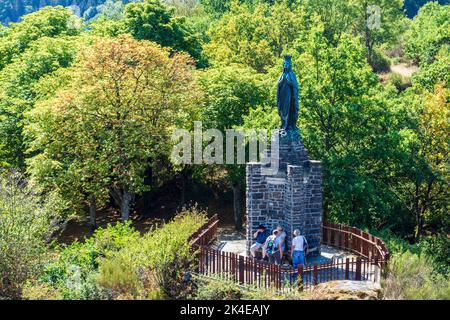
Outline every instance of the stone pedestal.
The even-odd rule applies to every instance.
[[[321,232],[323,210],[322,205],[322,183],[321,162],[309,160],[308,154],[298,134],[293,136],[280,137],[278,158],[279,164],[278,174],[266,175],[263,169],[267,160],[260,163],[248,163],[246,170],[246,185],[247,245],[247,251],[254,241],[252,236],[259,225],[263,225],[272,230],[276,224],[283,226],[287,234],[289,249],[293,235],[293,230],[298,229],[306,237],[310,249],[315,249],[312,254],[320,254]],[[267,159],[272,157],[269,149],[263,154]]]

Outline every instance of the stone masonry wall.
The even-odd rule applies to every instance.
[[[252,235],[261,224],[272,230],[277,225],[283,226],[288,236],[288,246],[292,239],[294,230],[299,229],[306,238],[312,250],[316,248],[315,254],[320,254],[322,215],[322,184],[321,163],[317,161],[309,161],[307,152],[302,143],[300,138],[294,140],[286,139],[280,139],[279,154],[280,169],[277,175],[267,176],[262,174],[263,163],[247,163],[246,179],[247,185],[246,190],[247,212],[247,251],[253,242]],[[266,151],[265,156],[270,157],[270,151]]]

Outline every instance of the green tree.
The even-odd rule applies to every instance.
[[[246,4],[238,5],[234,2],[230,12],[224,14],[220,20],[210,28],[208,33],[211,41],[204,46],[205,54],[216,64],[223,63],[227,64],[234,63],[244,64],[250,66],[259,72],[265,72],[276,64],[277,59],[281,57],[284,51],[292,49],[295,40],[299,38],[305,30],[307,26],[304,18],[304,12],[300,9],[290,9],[286,2],[281,2],[276,4],[272,7],[268,5],[261,4],[252,8]]]
[[[402,110],[412,113],[412,121],[401,132],[402,138],[401,145],[404,149],[403,165],[396,178],[398,182],[396,191],[413,219],[415,224],[415,231],[414,235],[417,240],[423,234],[425,226],[435,225],[445,233],[449,226],[448,211],[450,207],[448,187],[450,176],[448,162],[449,154],[450,110],[448,102],[449,90],[442,85],[437,85],[434,92],[422,92],[414,93],[408,92],[401,98]]]
[[[209,69],[201,74],[199,81],[205,94],[204,101],[204,108],[202,112],[203,125],[207,128],[219,129],[223,134],[227,130],[243,125],[244,118],[251,109],[259,105],[267,104],[270,98],[270,86],[261,74],[256,73],[252,68],[240,65],[230,65]],[[229,182],[233,190],[234,200],[234,217],[236,229],[242,229],[241,198],[245,169],[242,165],[226,165],[226,178]]]
[[[378,0],[374,1],[362,0],[355,0],[354,2],[356,19],[352,31],[357,34],[360,35],[364,42],[367,52],[367,58],[369,63],[372,67],[376,67],[376,55],[375,48],[383,43],[391,44],[395,43],[404,23],[403,21],[404,15],[403,10],[403,0]]]
[[[355,22],[356,14],[355,1],[337,0],[335,1],[331,0],[307,0],[304,5],[307,13],[311,16],[319,16],[324,25],[324,35],[330,44],[336,45],[343,34],[350,32]]]
[[[402,12],[403,0],[378,0],[374,1],[360,0],[338,0],[334,1],[328,0],[308,0],[304,2],[305,9],[309,17],[320,16],[324,24],[324,34],[330,44],[336,46],[341,36],[345,33],[349,33],[359,36],[366,48],[366,55],[369,63],[375,71],[381,71],[378,61],[380,54],[379,49],[383,46],[389,46],[397,43],[400,33],[404,30],[405,20]]]
[[[21,22],[17,23],[13,23],[0,34],[0,70],[10,63],[14,57],[16,57],[27,48],[30,43],[42,37],[74,36],[79,34],[81,26],[80,20],[67,9],[60,6],[55,7],[46,7],[34,13],[24,16]]]
[[[54,229],[58,211],[56,203],[42,198],[33,191],[33,187],[24,180],[22,176],[16,173],[11,173],[7,175],[0,176],[0,291],[0,297],[20,299],[22,288],[26,281],[38,275],[45,258],[48,248],[48,241]]]
[[[200,0],[163,0],[163,2],[169,6],[174,7],[175,9],[175,14],[179,16],[184,16],[189,17],[195,14],[198,9],[199,1]]]
[[[367,63],[365,49],[358,38],[343,34],[335,46],[330,45],[324,33],[324,27],[317,16],[315,26],[310,32],[301,51],[294,54],[294,65],[299,81],[299,92],[300,108],[298,125],[301,130],[302,137],[311,157],[322,161],[324,170],[324,203],[327,219],[333,219],[350,224],[381,227],[389,223],[397,201],[389,190],[389,171],[393,168],[388,159],[395,156],[396,144],[400,138],[391,129],[395,123],[395,115],[387,108],[386,101],[396,91],[383,90],[378,84],[378,79]],[[261,107],[251,111],[245,119],[244,127],[264,127],[271,129],[279,126],[276,108]],[[278,68],[277,75],[281,72]]]
[[[296,69],[298,71],[301,107],[299,121],[305,143],[312,156],[324,162],[324,181],[325,213],[342,221],[364,225],[381,225],[386,222],[386,215],[390,210],[388,193],[380,187],[383,183],[383,163],[386,163],[387,154],[383,154],[393,145],[388,134],[389,118],[388,110],[383,107],[383,98],[378,95],[378,79],[372,72],[366,61],[364,48],[354,39],[347,35],[343,35],[336,47],[327,45],[321,29],[317,27],[310,35],[306,51],[300,55]]]
[[[171,129],[184,124],[197,100],[199,91],[192,73],[192,61],[186,54],[176,54],[169,57],[168,51],[151,42],[134,40],[129,36],[124,35],[116,38],[102,39],[81,52],[79,61],[73,69],[72,81],[68,87],[60,90],[54,98],[36,108],[31,115],[33,125],[29,128],[36,138],[31,150],[39,154],[34,157],[44,157],[48,160],[69,168],[82,179],[84,192],[90,196],[97,196],[89,192],[104,189],[114,198],[121,209],[123,221],[128,219],[134,194],[145,190],[144,173],[146,169],[155,165],[161,158],[168,157],[170,150],[169,136]],[[37,171],[39,162],[35,162]]]
[[[60,38],[55,38],[43,37],[29,44],[27,49],[16,59],[5,67],[0,73],[0,163],[1,168],[12,167],[20,169],[24,169],[25,165],[25,146],[22,132],[24,124],[24,112],[33,108],[35,103],[39,98],[38,94],[35,89],[35,86],[41,77],[52,73],[61,68],[69,67],[75,59],[78,48],[76,37]]]
[[[446,6],[440,5],[436,2],[428,3],[420,9],[418,14],[412,21],[409,28],[405,34],[406,41],[405,46],[405,55],[419,65],[432,63],[442,46],[450,44],[450,8],[447,4]]]
[[[413,75],[412,80],[413,86],[419,90],[425,90],[431,92],[433,91],[436,84],[445,84],[446,87],[450,82],[450,46],[444,46],[435,57],[435,61],[428,65],[422,65],[420,70],[421,71]]]
[[[410,19],[414,18],[417,14],[420,8],[426,4],[432,1],[435,1],[442,5],[449,5],[450,1],[448,0],[404,0],[404,7],[407,15]]]
[[[159,0],[147,0],[142,2],[128,4],[125,8],[125,19],[124,17],[125,32],[131,33],[136,39],[143,39],[153,41],[163,46],[172,48],[177,51],[183,51],[188,53],[198,61],[201,56],[201,44],[198,35],[194,33],[184,17],[175,17],[173,8],[169,8]]]

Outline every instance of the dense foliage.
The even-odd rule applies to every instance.
[[[19,235],[27,230],[25,211],[40,225],[49,219],[44,203],[57,200],[55,210],[64,217],[89,215],[91,226],[96,227],[96,211],[111,208],[119,209],[124,221],[133,213],[136,198],[145,193],[151,193],[166,183],[177,192],[174,180],[195,180],[206,185],[214,183],[233,191],[235,227],[241,228],[242,193],[245,189],[244,168],[238,165],[176,166],[169,160],[173,142],[169,138],[175,128],[192,129],[194,121],[203,120],[203,129],[215,128],[221,131],[232,128],[271,129],[280,126],[275,103],[276,83],[281,70],[283,55],[290,54],[299,80],[300,109],[298,127],[311,157],[323,162],[325,219],[395,235],[418,247],[426,257],[399,256],[391,272],[403,278],[403,266],[413,261],[427,273],[448,276],[448,238],[450,227],[449,161],[450,123],[449,90],[450,60],[449,37],[450,6],[445,2],[374,0],[370,5],[364,0],[238,0],[166,1],[154,0],[91,2],[95,10],[83,9],[85,21],[61,6],[46,7],[22,17],[21,21],[0,28],[0,174],[6,190],[25,187],[10,187],[8,174],[17,170],[35,193],[23,197],[23,207],[13,208],[5,197],[1,220],[12,221],[17,215]],[[177,295],[169,276],[177,278],[181,262],[172,255],[156,258],[148,251],[157,252],[160,245],[175,246],[184,257],[187,253],[178,247],[193,225],[186,222],[186,229],[180,239],[167,239],[156,231],[142,237],[125,225],[99,232],[93,239],[58,252],[60,266],[29,288],[29,296],[44,292],[67,298],[132,296],[140,298]],[[25,281],[40,271],[40,260],[49,246],[42,240],[49,230],[32,234],[38,240],[22,258],[28,269],[17,276],[19,280],[2,280],[10,295],[19,295]],[[65,284],[71,259],[80,259],[83,286],[71,297],[70,290],[48,280],[61,275]],[[97,242],[115,236],[129,239],[110,250],[98,247]],[[20,1],[29,7],[24,13],[37,10],[36,1]],[[415,73],[390,73],[394,65]],[[5,14],[12,1],[4,1],[0,7],[0,14]],[[417,296],[415,289],[397,295],[404,298]],[[1,260],[0,268],[11,268],[11,260]],[[419,282],[432,287],[434,282],[425,277]],[[139,273],[129,265],[153,272]],[[19,246],[27,239],[10,239]],[[135,258],[126,252],[136,252]]]
[[[30,151],[38,154],[29,160],[29,170],[33,177],[43,184],[50,183],[55,184],[54,178],[60,180],[52,187],[65,187],[86,194],[86,200],[95,205],[103,204],[99,200],[110,194],[120,206],[124,220],[128,219],[132,194],[141,191],[144,187],[144,171],[151,165],[170,153],[170,129],[174,127],[182,127],[184,122],[191,114],[197,98],[197,92],[192,73],[192,62],[187,55],[177,54],[170,57],[168,52],[152,42],[139,42],[125,35],[115,38],[98,40],[94,45],[81,51],[78,62],[70,72],[71,83],[57,91],[54,98],[44,101],[29,114],[30,125],[28,131],[33,141],[30,145]]]
[[[97,229],[92,237],[81,243],[76,242],[68,246],[57,248],[57,256],[45,264],[42,273],[37,281],[29,283],[25,290],[25,297],[31,299],[82,299],[141,298],[139,299],[168,297],[176,298],[184,294],[180,284],[184,271],[189,270],[193,255],[190,250],[190,246],[187,240],[190,235],[206,222],[206,217],[204,212],[195,209],[183,211],[171,221],[159,228],[155,228],[142,236],[130,226],[129,222],[121,223],[102,229]]]
[[[397,299],[406,300],[446,300],[450,295],[450,280],[435,272],[428,256],[424,255],[418,255],[407,251],[402,253],[397,253],[392,256],[389,265],[388,275],[383,284],[383,298],[391,300]]]
[[[32,186],[28,185],[21,175],[16,173],[12,173],[0,179],[0,297],[7,297],[20,298],[24,284],[28,280],[38,275],[48,255],[48,243],[55,228],[58,215],[57,199],[53,198],[43,201],[41,197],[33,192]]]

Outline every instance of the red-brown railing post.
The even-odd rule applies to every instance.
[[[298,280],[299,290],[302,291],[303,291],[303,264],[300,264],[298,267]]]
[[[201,273],[204,274],[205,272],[205,248],[203,247],[199,247],[201,248],[200,259]]]
[[[361,281],[361,259],[362,258],[358,257],[356,259],[356,267],[355,280],[357,281]]]
[[[212,272],[215,273],[216,273],[216,256],[217,252],[216,250],[212,250]]]
[[[232,274],[235,281],[238,280],[236,276],[236,256],[233,252],[231,255]]]
[[[349,258],[346,258],[345,265],[346,266],[345,269],[345,280],[349,280],[349,269],[350,263]]]
[[[376,256],[375,259],[374,276],[374,282],[377,282],[378,280],[379,272],[380,270],[380,276],[381,274],[381,269],[379,265],[378,256]]]
[[[252,278],[253,276],[252,281],[252,285],[258,286],[256,285],[258,285],[257,280],[257,262],[255,259],[252,264],[252,273],[253,271]]]
[[[317,285],[318,280],[317,282],[317,280],[318,276],[317,278],[318,272],[318,265],[316,261],[314,264],[314,271],[313,269],[314,275],[314,285]]]
[[[239,256],[239,266],[238,264],[239,272],[239,282],[240,284],[244,284],[244,258],[243,256]]]
[[[274,274],[274,284],[276,289],[278,289],[278,283],[280,278],[278,277],[280,276],[279,271],[279,267],[278,265],[274,265],[274,270],[273,268]]]

